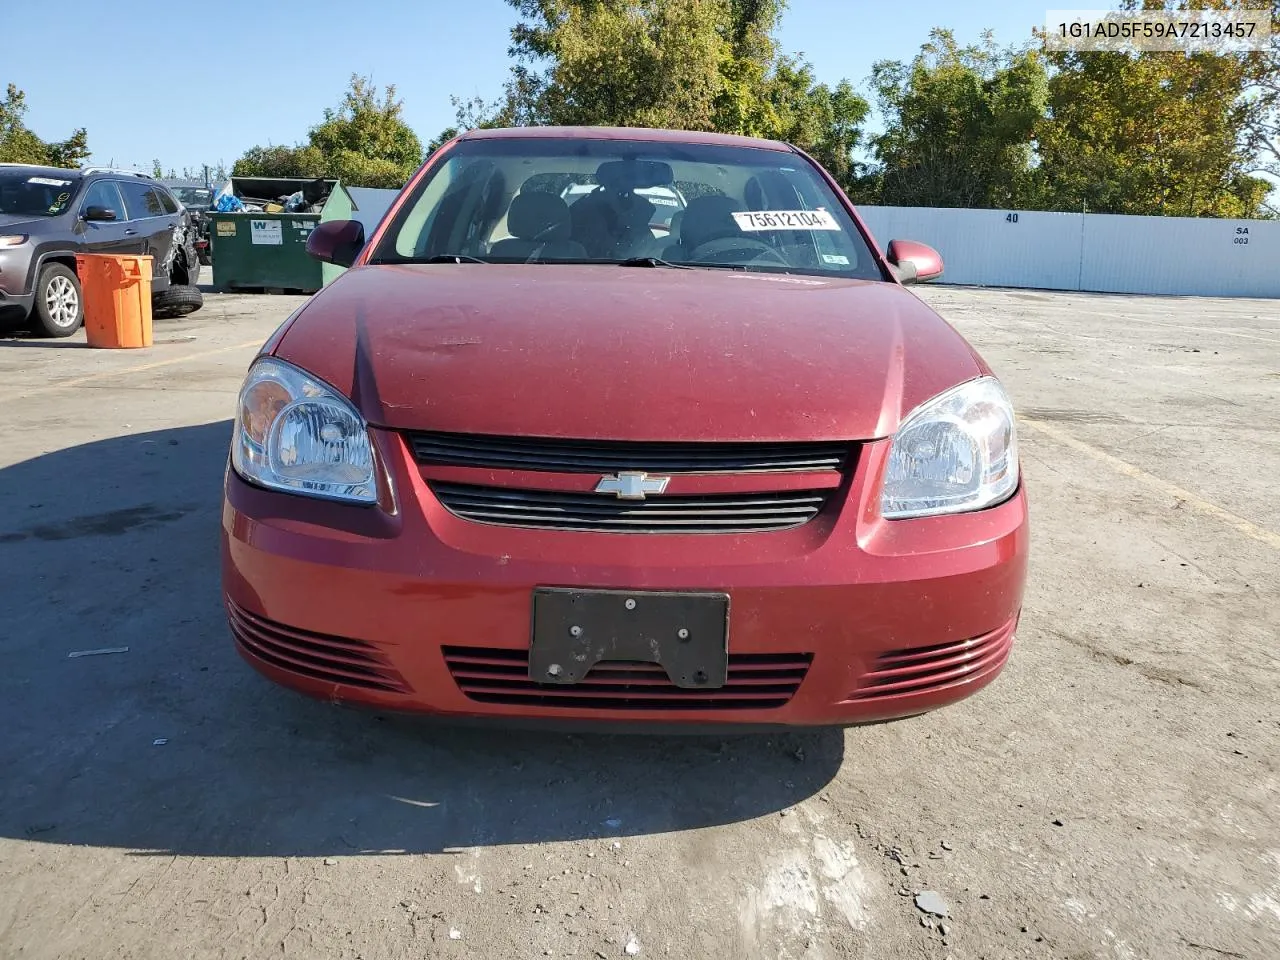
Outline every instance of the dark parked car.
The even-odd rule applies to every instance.
[[[438,715],[601,724],[839,725],[914,715],[965,698],[996,678],[1009,656],[1022,604],[1030,535],[1012,405],[994,373],[960,334],[901,284],[939,277],[941,256],[922,245],[895,239],[882,253],[829,174],[786,143],[689,132],[534,127],[469,132],[432,156],[367,240],[359,222],[320,223],[307,240],[312,256],[351,268],[310,300],[262,347],[241,390],[222,510],[223,595],[239,652],[267,677],[325,700]],[[652,187],[691,197],[674,231],[655,236]],[[589,181],[599,186],[569,207],[557,185]]]
[[[76,271],[77,253],[150,255],[153,259],[153,310],[157,316],[183,315],[199,309],[203,301],[196,284],[199,266],[191,217],[167,189],[144,174],[96,167],[74,170],[15,164],[0,164],[0,316],[11,314],[28,322],[37,332],[54,337],[71,336],[83,323],[83,299]]]
[[[212,187],[196,182],[174,181],[165,181],[165,185],[191,216],[195,237],[195,245],[200,265],[211,265],[211,245],[209,239],[209,214],[213,209],[216,192]]]

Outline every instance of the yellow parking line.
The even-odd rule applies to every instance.
[[[113,377],[124,376],[222,354],[261,346],[264,341],[260,338],[242,343],[114,370],[102,371],[76,378],[56,382],[18,392],[0,394],[0,402],[24,398],[53,392]]]
[[[1230,527],[1250,538],[1280,550],[1280,534],[1255,524],[1250,521],[1109,453],[1080,440],[1058,427],[1042,421],[1019,417],[1020,422],[1064,445],[1110,466],[1120,473],[1143,483],[1167,495],[1185,502],[1189,507]]]

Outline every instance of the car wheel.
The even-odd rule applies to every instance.
[[[153,316],[158,319],[175,318],[186,316],[200,309],[203,305],[203,294],[196,286],[173,284],[153,296]]]
[[[79,329],[83,321],[83,298],[80,284],[74,271],[62,264],[50,264],[42,269],[37,285],[35,303],[32,315],[37,332],[49,337],[61,338],[71,336]]]

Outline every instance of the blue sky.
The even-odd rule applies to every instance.
[[[14,82],[27,93],[29,126],[45,139],[61,139],[77,126],[87,126],[94,161],[149,168],[154,158],[175,169],[223,160],[229,165],[252,144],[295,144],[341,96],[351,72],[370,75],[379,86],[394,83],[405,104],[405,117],[425,143],[454,119],[449,95],[494,97],[499,91],[507,68],[506,48],[515,12],[502,0],[368,0],[364,4],[323,0],[223,0],[219,5],[157,3],[153,0],[61,0],[54,15],[40,3],[2,0],[3,55],[0,59],[0,84]],[[786,50],[806,54],[821,81],[853,80],[860,87],[878,58],[910,59],[934,25],[951,27],[962,42],[975,41],[984,28],[993,28],[1000,43],[1023,42],[1044,18],[1047,0],[1005,0],[984,4],[959,4],[951,0],[920,0],[900,6],[854,0],[792,0],[780,34]]]

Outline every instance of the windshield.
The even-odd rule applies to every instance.
[[[794,153],[747,147],[630,141],[516,138],[462,141],[416,186],[371,257],[371,262],[400,263],[456,258],[511,263],[609,263],[652,258],[683,266],[807,274],[881,280],[885,279],[855,223],[812,164]]]
[[[207,208],[212,204],[213,191],[209,189],[189,187],[177,187],[170,190],[185,207],[196,209]]]
[[[38,173],[13,171],[0,171],[0,213],[21,216],[56,216],[66,210],[78,188],[78,178],[61,177],[54,173]]]

